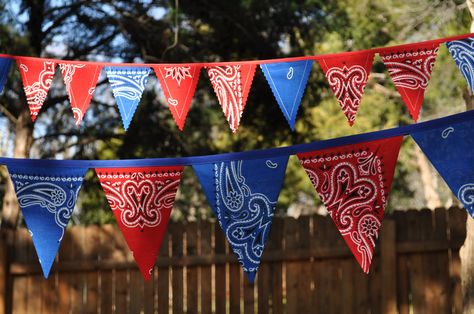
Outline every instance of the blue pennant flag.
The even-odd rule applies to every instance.
[[[446,43],[448,49],[451,55],[468,83],[470,88],[474,93],[474,37],[457,40]]]
[[[273,215],[284,177],[289,156],[284,156],[264,159],[250,160],[239,160],[207,164],[198,164],[193,167],[201,184],[212,209],[218,220],[230,244],[251,283],[254,280],[270,228]]]
[[[301,61],[260,64],[261,68],[282,111],[292,130],[294,130],[295,121],[299,106],[312,68],[313,60],[301,60]]]
[[[474,120],[454,124],[441,126],[437,128],[412,133],[411,135],[430,161],[440,174],[453,192],[462,203],[470,215],[474,217],[474,149]]]
[[[19,204],[28,229],[29,229],[45,278],[47,278],[58,250],[66,228],[73,211],[79,191],[83,181],[87,168],[47,168],[18,166],[8,166],[8,170],[14,186]]]
[[[140,101],[148,79],[148,76],[151,71],[151,69],[147,67],[105,67],[107,77],[112,87],[114,96],[117,102],[125,130],[127,130]]]
[[[3,91],[3,88],[6,82],[10,68],[12,63],[12,59],[8,58],[0,58],[0,93],[4,92]]]

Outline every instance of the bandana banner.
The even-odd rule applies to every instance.
[[[436,59],[439,44],[427,44],[425,45],[413,45],[413,48],[408,48],[404,50],[395,47],[393,50],[388,50],[380,54],[383,61],[397,89],[405,103],[413,119],[417,121],[424,98],[424,94],[429,82]]]
[[[44,277],[47,278],[63,237],[66,227],[71,217],[84,176],[88,169],[86,168],[67,168],[53,167],[49,168],[39,167],[18,167],[9,165],[8,168],[22,213],[33,240],[34,245],[43,271]]]
[[[343,111],[347,118],[348,122],[351,126],[354,124],[357,112],[359,108],[361,99],[370,73],[374,56],[374,51],[361,51],[359,52],[352,52],[330,57],[322,58],[319,62],[328,81],[330,87],[338,100]]]
[[[179,66],[175,65],[159,65],[153,66],[155,72],[159,80],[170,110],[175,121],[181,131],[183,130],[184,125],[196,88],[199,79],[201,67],[203,66],[199,65],[188,64]]]
[[[312,67],[313,61],[311,60],[301,60],[303,61],[288,62],[261,64],[260,66],[285,117],[289,124],[293,131],[298,110]]]
[[[272,219],[284,177],[288,160],[288,156],[249,160],[237,160],[225,162],[206,164],[198,164],[193,167],[202,186],[212,210],[217,217],[218,221],[250,282],[253,282],[258,268],[271,225]]]
[[[4,86],[6,82],[10,68],[12,63],[12,59],[8,58],[0,58],[0,93],[4,92],[3,91]]]
[[[24,89],[32,120],[34,122],[47,96],[47,94],[51,86],[55,72],[56,64],[51,61],[46,61],[41,59],[31,58],[17,58],[16,61],[22,78]]]
[[[474,218],[474,153],[473,149],[474,145],[474,120],[448,125],[443,125],[437,128],[410,133],[412,137],[425,154],[432,164],[443,178],[449,187],[462,203],[470,215]]]
[[[474,92],[474,37],[469,38],[465,38],[465,39],[448,42],[447,41],[446,45],[452,57],[456,63],[462,74],[466,80],[472,92]]]
[[[163,239],[179,185],[183,167],[151,167],[129,168],[95,168],[96,172],[106,197],[124,237],[145,280],[149,280]]]
[[[99,77],[102,65],[98,63],[63,62],[59,64],[66,88],[73,112],[76,126],[77,126],[81,123],[89,105]]]
[[[365,273],[369,272],[376,240],[378,236],[384,213],[384,209],[387,203],[399,150],[403,136],[390,138],[357,144],[343,146],[299,154],[298,156],[312,183],[338,229]]]
[[[242,63],[237,65],[217,66],[210,66],[206,68],[215,93],[226,117],[234,134],[237,131],[246,102],[256,69],[256,64],[251,64]]]
[[[105,69],[108,80],[113,90],[113,94],[116,100],[125,130],[127,130],[140,101],[147,82],[149,73],[151,72],[151,68],[141,67],[106,67]]]

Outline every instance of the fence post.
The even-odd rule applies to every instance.
[[[380,264],[382,284],[381,286],[382,290],[382,313],[393,314],[397,313],[397,287],[396,276],[397,272],[396,261],[396,226],[395,221],[391,219],[387,219],[383,223],[381,230],[380,249],[380,258],[381,264]]]
[[[8,301],[7,299],[9,294],[7,293],[8,275],[8,254],[7,237],[6,239],[7,234],[3,232],[0,232],[0,314],[6,314],[6,308]]]

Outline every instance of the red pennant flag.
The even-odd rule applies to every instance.
[[[155,262],[168,222],[171,211],[179,185],[183,167],[179,166],[172,167],[109,168],[96,168],[96,172],[113,213],[138,266],[145,280],[150,279]]]
[[[101,64],[95,63],[64,62],[59,64],[69,98],[73,112],[76,125],[80,124],[89,105],[96,86],[97,82],[102,66]]]
[[[434,64],[436,60],[438,48],[439,44],[428,43],[430,44],[418,45],[401,50],[395,46],[392,50],[385,50],[380,55],[397,89],[404,101],[413,119],[417,121],[424,97],[424,92],[428,85]]]
[[[240,64],[221,66],[211,66],[207,68],[208,74],[214,90],[225,115],[230,125],[231,130],[235,133],[237,131],[242,113],[244,109],[250,88],[255,72],[256,64],[246,63],[240,63]]]
[[[152,66],[159,80],[173,117],[179,128],[182,132],[185,121],[198,81],[202,65],[185,64],[187,65],[158,65]]]
[[[354,52],[344,53],[318,60],[332,90],[338,100],[343,111],[346,116],[348,121],[351,126],[354,124],[357,112],[359,108],[361,99],[369,76],[374,56],[374,53],[369,51]]]
[[[47,96],[47,94],[51,86],[55,71],[56,64],[51,61],[47,61],[40,59],[19,57],[16,60],[21,76],[32,121],[34,122]]]
[[[399,150],[403,137],[401,136],[368,142],[337,147],[300,154],[298,156],[311,181],[339,231],[364,271],[368,274],[373,254],[374,248],[384,214],[384,209],[387,203]]]

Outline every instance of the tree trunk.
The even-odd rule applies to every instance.
[[[25,105],[23,110],[19,114],[15,128],[15,136],[13,157],[18,158],[28,158],[33,141],[33,123],[32,123],[28,107]],[[19,217],[19,208],[15,193],[11,181],[7,180],[9,182],[6,187],[2,211],[2,227],[14,227],[17,225]]]
[[[437,179],[434,175],[429,163],[426,157],[417,146],[415,149],[415,154],[417,161],[420,173],[422,183],[422,187],[427,208],[433,209],[443,206],[437,192]]]

